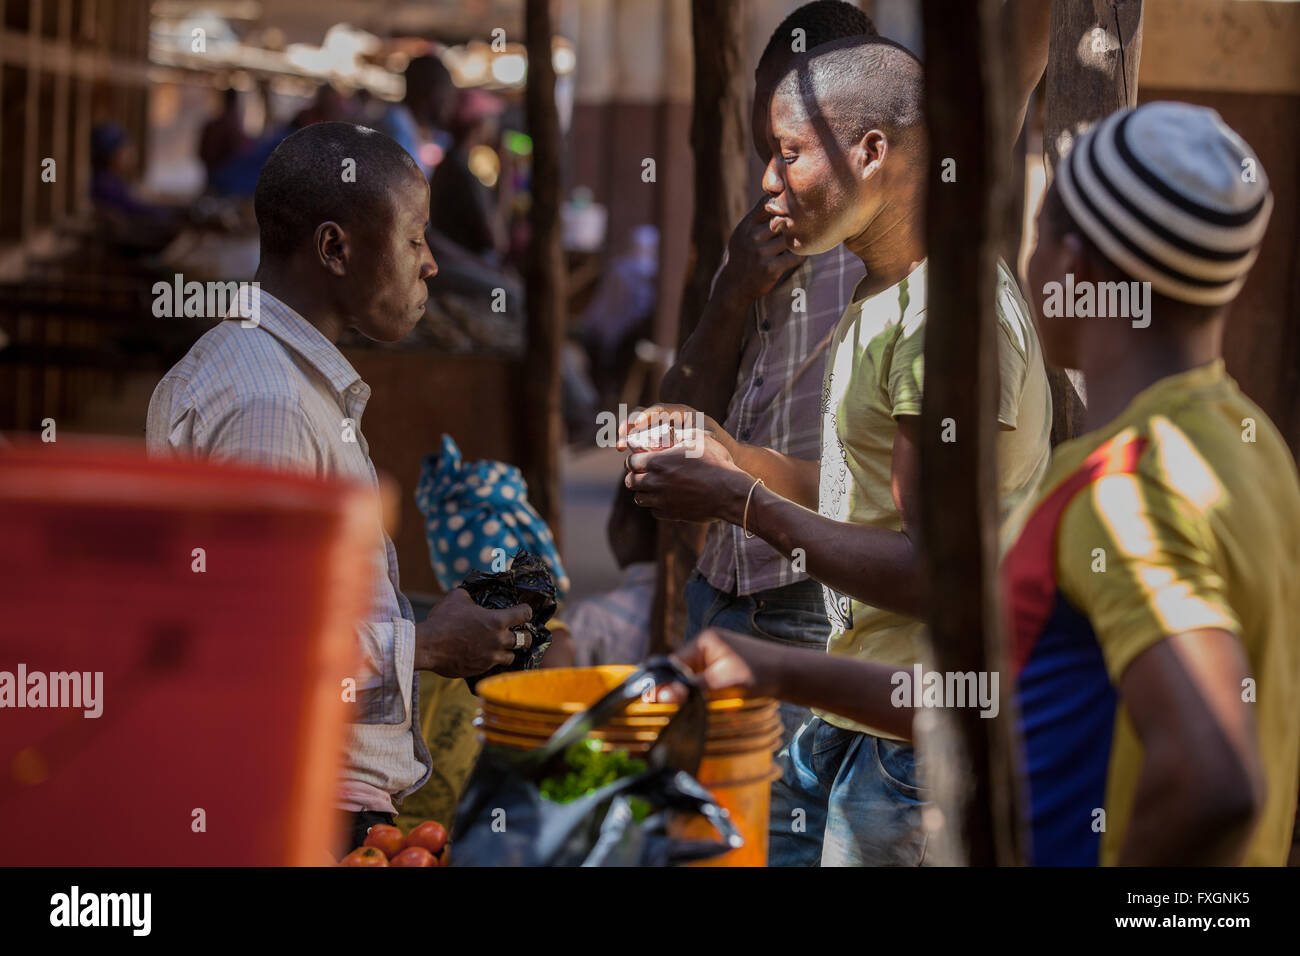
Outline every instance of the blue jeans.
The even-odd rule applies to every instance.
[[[826,618],[821,585],[809,580],[748,595],[735,595],[715,589],[699,571],[694,570],[688,582],[685,593],[687,612],[686,642],[692,639],[702,630],[711,627],[726,629],[782,644],[825,650],[830,628]],[[782,741],[783,748],[811,713],[805,708],[781,702],[780,710],[784,731]]]
[[[778,756],[783,776],[773,784],[769,836],[769,866],[919,866],[925,862],[927,839],[921,818],[928,799],[918,784],[915,750],[910,744],[837,727],[813,716]]]

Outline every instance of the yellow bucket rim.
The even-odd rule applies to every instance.
[[[491,705],[499,705],[517,710],[551,714],[558,713],[571,714],[583,711],[607,692],[620,684],[638,668],[630,665],[603,665],[589,668],[555,668],[502,673],[480,681],[476,688],[486,710]],[[528,685],[544,681],[554,683],[576,673],[599,675],[603,688],[586,700],[542,701],[519,692]],[[728,712],[776,706],[770,698],[733,697],[712,698],[708,703],[709,713]],[[647,716],[671,714],[676,710],[676,704],[635,702],[624,713],[630,716]]]

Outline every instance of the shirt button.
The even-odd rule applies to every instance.
[[[771,326],[769,321],[765,320],[760,325],[760,331],[766,332],[770,331]]]
[[[360,394],[361,390],[360,386],[354,385],[349,388],[349,392],[355,395]]]
[[[748,441],[750,437],[750,429],[745,429],[740,432],[740,437],[742,441]]]
[[[761,387],[764,380],[762,376],[755,376],[754,383],[755,387]]]

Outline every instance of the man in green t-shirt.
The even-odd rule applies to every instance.
[[[925,312],[924,194],[927,168],[921,66],[911,53],[888,41],[856,38],[817,47],[778,84],[768,109],[771,156],[763,179],[773,231],[783,235],[790,251],[811,256],[843,242],[866,265],[866,274],[832,337],[823,389],[820,462],[805,462],[736,441],[703,415],[694,419],[698,441],[671,449],[631,454],[627,481],[640,503],[663,517],[685,520],[726,520],[767,541],[824,585],[831,629],[830,654],[909,668],[919,660],[929,596],[913,539],[920,505],[915,489]],[[897,719],[868,726],[822,711],[805,723],[780,757],[784,773],[773,789],[769,861],[774,865],[914,865],[923,862],[927,840],[921,821],[926,798],[912,745],[910,713],[900,708]],[[998,454],[1002,515],[1031,493],[1047,466],[1051,420],[1050,393],[1034,327],[1010,272],[1000,267],[997,294],[1001,383]]]

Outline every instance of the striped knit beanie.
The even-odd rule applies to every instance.
[[[1153,102],[1108,116],[1082,136],[1059,166],[1056,179],[1061,200],[1081,231],[1132,280],[1149,281],[1154,290],[1176,300],[1201,305],[1220,305],[1235,298],[1257,255],[1274,204],[1267,178],[1253,150],[1211,109],[1178,102]]]

